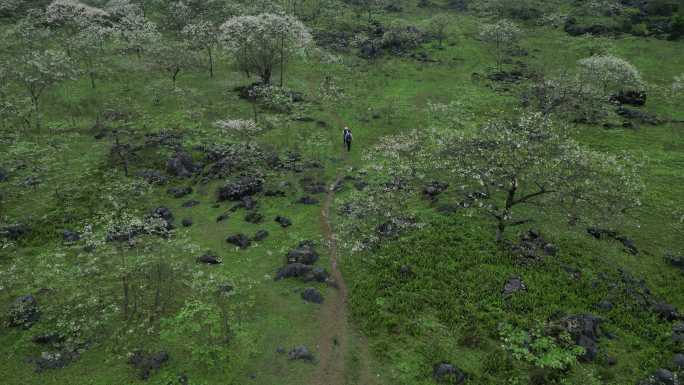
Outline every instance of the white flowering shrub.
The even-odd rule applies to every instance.
[[[292,16],[265,13],[253,16],[238,16],[230,19],[221,25],[220,29],[221,33],[220,38],[223,47],[229,52],[235,56],[239,67],[248,74],[256,73],[264,84],[270,83],[272,74],[276,65],[280,64],[282,71],[287,60],[294,54],[302,53],[312,43],[312,38],[307,28],[298,20]]]
[[[681,94],[683,90],[684,92],[684,74],[680,75],[673,78],[673,82],[671,86],[672,94],[674,96]]]
[[[132,52],[141,57],[142,53],[147,50],[158,45],[162,38],[156,24],[146,18],[142,14],[136,13],[128,13],[118,21],[116,25],[118,42],[123,46],[125,51]]]
[[[261,129],[254,120],[232,119],[228,119],[226,120],[220,120],[215,122],[213,125],[227,135],[233,135],[249,137],[262,131]]]
[[[578,62],[581,81],[590,86],[595,85],[606,95],[610,93],[625,90],[640,90],[645,86],[640,73],[637,68],[627,61],[621,58],[609,54],[607,55],[598,55],[582,59]]]
[[[480,28],[479,36],[481,40],[491,45],[495,53],[497,69],[501,72],[503,63],[507,57],[507,53],[520,39],[522,32],[520,28],[514,23],[506,19],[502,19],[495,23],[491,24],[483,24]]]

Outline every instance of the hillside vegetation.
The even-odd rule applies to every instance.
[[[552,384],[675,385],[684,383],[684,302],[684,2],[677,0],[345,0],[237,1],[227,0],[0,0],[0,383],[11,385],[225,384],[302,385]],[[354,132],[350,151],[343,145],[343,127]]]

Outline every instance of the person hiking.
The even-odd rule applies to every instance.
[[[344,127],[343,134],[343,140],[345,145],[346,145],[348,152],[351,150],[351,145],[353,137],[351,131],[348,127]]]

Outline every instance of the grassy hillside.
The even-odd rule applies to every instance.
[[[432,384],[436,382],[478,384],[633,384],[665,368],[676,382],[684,373],[672,360],[684,348],[678,326],[683,321],[684,283],[680,262],[666,259],[684,254],[683,194],[684,190],[684,96],[671,90],[674,77],[684,73],[684,42],[659,32],[614,31],[602,36],[570,36],[562,24],[541,21],[574,15],[581,25],[623,25],[629,13],[591,18],[583,2],[560,2],[540,7],[542,15],[515,21],[523,32],[514,54],[504,64],[504,71],[522,70],[521,80],[499,82],[487,77],[496,73],[494,48],[479,37],[482,24],[516,16],[490,11],[486,2],[398,3],[400,9],[373,6],[370,25],[364,3],[323,2],[244,4],[221,0],[206,18],[262,13],[278,6],[303,20],[314,36],[315,48],[287,62],[283,90],[301,93],[302,101],[287,101],[288,109],[242,98],[237,90],[259,80],[238,69],[235,56],[216,46],[214,78],[201,66],[181,71],[174,87],[166,71],[154,67],[154,49],[137,56],[114,38],[100,49],[96,88],[85,73],[48,87],[41,98],[42,127],[36,127],[23,84],[11,75],[19,57],[36,48],[23,44],[14,32],[27,12],[0,10],[2,81],[0,151],[0,373],[5,384]],[[423,183],[410,184],[404,200],[393,202],[421,225],[359,250],[357,244],[377,234],[378,217],[353,219],[345,214],[346,204],[368,200],[373,187],[392,176],[372,168],[381,138],[450,123],[454,131],[469,132],[491,120],[514,116],[535,108],[521,101],[539,74],[577,73],[577,61],[588,56],[597,45],[635,65],[646,84],[647,103],[635,109],[659,117],[657,124],[640,123],[611,113],[599,122],[574,122],[563,115],[553,116],[584,147],[610,154],[628,153],[641,163],[642,205],[624,217],[615,212],[615,230],[632,240],[639,253],[629,253],[618,240],[592,238],[583,224],[572,226],[558,207],[524,209],[535,221],[506,231],[509,247],[495,243],[493,222],[476,210],[460,208],[446,211],[464,199],[454,182],[434,202],[423,198]],[[415,45],[365,57],[353,37],[398,25],[429,31],[429,19],[438,13],[449,17],[443,46],[426,32]],[[308,240],[321,258],[312,266],[325,268],[331,279],[275,279],[289,252]],[[167,235],[166,219],[119,241],[106,240],[121,219],[137,224],[159,206],[171,210],[173,229]],[[597,355],[588,361],[569,331],[588,314],[601,318],[596,338]],[[530,228],[558,249],[555,255],[518,256],[510,250]],[[247,200],[220,200],[218,190],[246,176],[263,179],[263,188]],[[163,44],[181,39],[169,24],[170,1],[146,5],[145,16],[160,27]],[[243,134],[218,129],[217,120],[253,118],[256,107],[259,132]],[[185,177],[176,175],[168,160],[181,159],[183,153],[200,166]],[[225,238],[240,233],[252,238],[262,229],[269,235],[241,250]],[[36,46],[62,51],[65,26],[50,26],[58,32]],[[434,103],[453,103],[453,122],[444,122],[430,110]],[[344,96],[327,100],[320,89],[331,78]],[[439,363],[452,364],[464,378],[434,375]],[[353,150],[347,154],[340,142],[344,125],[354,132]],[[501,294],[510,278],[519,278],[526,288],[510,295]],[[302,300],[305,287],[321,291],[323,305]],[[37,302],[37,311],[16,308],[18,298],[29,295]],[[306,345],[314,360],[290,359],[293,348]],[[193,187],[190,194],[174,199],[168,188]],[[116,151],[130,151],[127,176]],[[218,256],[220,264],[197,263],[201,255]],[[36,319],[11,326],[17,313]],[[433,172],[423,180],[447,180],[451,176]],[[676,19],[672,16],[649,17],[642,23]],[[663,371],[651,383],[670,384]],[[79,240],[66,239],[64,229],[80,234]],[[293,224],[284,228],[274,219],[287,217]],[[153,361],[157,352],[166,352],[168,360]],[[297,203],[301,197],[312,197],[312,204]],[[138,350],[146,359],[133,365]],[[106,10],[107,2],[89,2]]]

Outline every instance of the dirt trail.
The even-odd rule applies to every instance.
[[[347,309],[347,287],[338,265],[338,253],[336,239],[331,221],[331,209],[335,196],[335,187],[342,179],[342,172],[338,171],[335,181],[328,187],[326,198],[320,212],[320,226],[329,250],[331,275],[335,283],[336,288],[325,300],[322,306],[319,317],[320,331],[317,343],[318,356],[318,366],[310,382],[314,385],[371,385],[377,383],[369,368],[369,351],[365,338],[354,331],[349,323]],[[334,119],[342,124],[341,118],[335,114]]]

